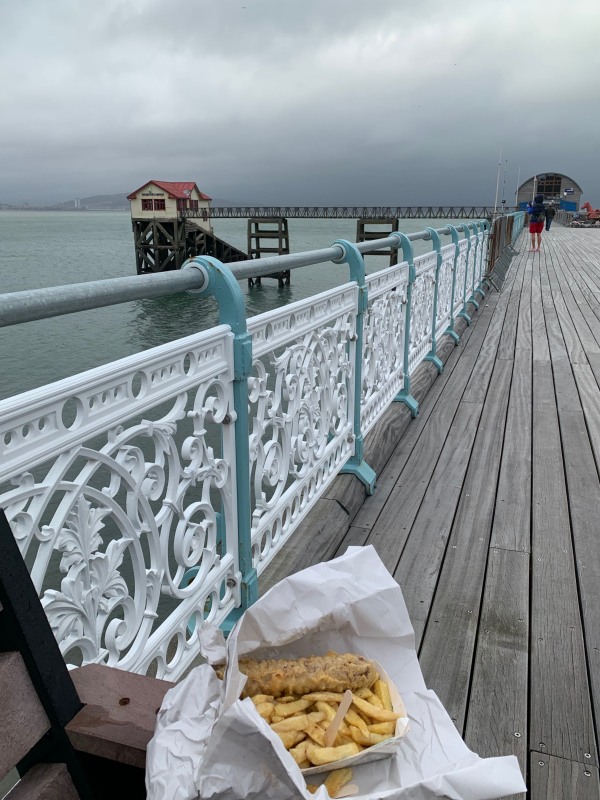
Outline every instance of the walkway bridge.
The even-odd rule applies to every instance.
[[[489,224],[466,224],[359,244],[339,242],[321,251],[232,265],[234,277],[330,261],[351,280],[318,296],[245,321],[232,274],[209,258],[198,259],[177,273],[120,279],[0,297],[3,325],[145,296],[188,290],[213,293],[221,303],[221,326],[0,403],[0,499],[67,663],[104,662],[129,670],[177,681],[199,657],[190,617],[225,624],[284,575],[343,553],[348,545],[373,545],[404,591],[426,682],[438,694],[469,747],[482,756],[516,754],[533,798],[600,798],[598,773],[600,548],[600,232],[553,227],[545,236],[542,253],[529,253],[519,213],[503,231],[510,268],[489,264]],[[364,277],[361,254],[389,245],[401,248],[401,264]],[[49,566],[64,555],[61,585],[50,585]],[[413,258],[412,240],[430,240],[431,252]]]
[[[403,207],[369,206],[356,207],[346,206],[249,206],[230,207],[218,206],[210,208],[210,217],[215,218],[283,218],[293,219],[314,218],[339,219],[443,219],[447,220],[480,219],[490,217],[497,212],[494,207],[480,206],[407,206]],[[203,216],[203,210],[185,209],[181,213],[183,218],[198,218]],[[505,212],[517,210],[506,207]]]

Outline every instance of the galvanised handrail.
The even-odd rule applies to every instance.
[[[226,628],[258,597],[258,576],[283,547],[334,478],[344,469],[356,474],[371,493],[377,477],[363,457],[363,438],[394,400],[405,402],[415,416],[419,406],[410,393],[410,376],[426,357],[442,368],[436,355],[439,339],[449,331],[459,341],[452,322],[479,290],[489,227],[485,221],[408,234],[394,233],[380,240],[355,244],[341,240],[322,250],[225,265],[208,256],[191,259],[180,272],[94,282],[0,295],[0,326],[185,290],[217,299],[221,325],[0,402],[0,507],[4,507],[66,661],[73,663],[103,662],[134,671],[178,679],[198,655],[194,626],[205,618]],[[320,294],[246,320],[240,279],[327,261],[349,265],[350,281]],[[365,277],[363,255],[386,248],[402,248],[403,262]],[[432,241],[433,251],[414,258],[411,243],[418,239]],[[451,236],[452,244],[441,247],[440,236]]]

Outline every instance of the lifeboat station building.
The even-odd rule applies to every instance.
[[[210,204],[211,198],[200,190],[195,182],[171,182],[152,180],[130,194],[127,198],[130,202],[132,219],[143,220],[159,219],[164,220],[172,220],[180,217],[185,210],[200,211],[201,215],[194,218],[194,224],[210,232]]]
[[[568,176],[560,173],[547,173],[533,176],[519,186],[517,193],[517,200],[516,204],[519,209],[525,210],[527,205],[536,194],[542,194],[544,198],[544,203],[553,204],[558,208],[568,211],[579,212],[582,190],[578,183]]]

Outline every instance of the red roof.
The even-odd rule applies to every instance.
[[[170,182],[154,180],[150,180],[142,186],[126,197],[130,200],[135,198],[138,192],[140,192],[150,184],[154,184],[164,190],[172,197],[182,199],[188,199],[193,189],[197,190],[201,199],[210,201],[212,198],[200,191],[195,182]]]

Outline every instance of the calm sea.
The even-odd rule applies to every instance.
[[[0,329],[0,400],[108,362],[210,327],[218,321],[213,300],[182,294],[163,298],[138,301]],[[9,292],[109,278],[135,275],[134,245],[129,214],[121,212],[0,212],[0,292]],[[279,287],[276,280],[264,278],[260,286],[248,287],[246,281],[241,282],[248,317],[346,282],[348,269],[341,265],[324,264],[292,271],[290,287]],[[337,237],[356,241],[356,222],[352,220],[317,220],[289,220],[290,246],[293,252],[328,247]],[[215,234],[241,249],[246,250],[246,220],[214,220]],[[399,225],[404,232],[423,230],[429,222],[423,220],[405,220]],[[388,258],[368,257],[367,272],[374,272],[388,265]],[[417,243],[416,254],[430,248],[430,243]],[[435,220],[435,227],[442,227],[445,221]]]

